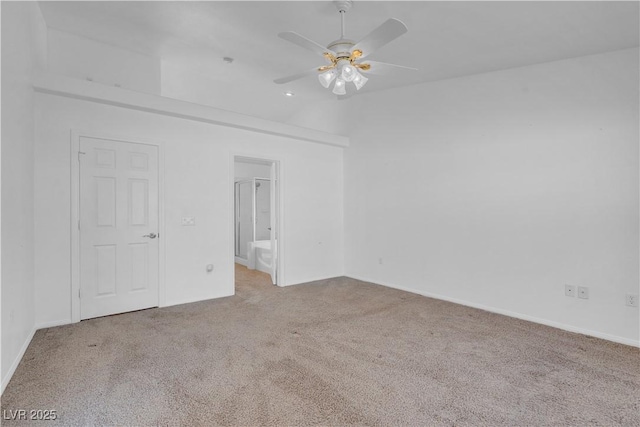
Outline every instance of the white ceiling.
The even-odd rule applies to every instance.
[[[136,51],[160,57],[175,74],[191,73],[206,97],[197,101],[225,109],[274,120],[318,127],[316,122],[331,121],[347,108],[350,101],[337,101],[330,91],[323,89],[313,76],[287,85],[274,85],[273,79],[324,64],[324,59],[276,37],[279,32],[292,30],[324,45],[340,37],[340,16],[331,2],[238,2],[184,2],[180,1],[140,2],[88,2],[40,2],[41,10],[49,27]],[[639,3],[634,2],[438,2],[356,1],[347,16],[347,37],[358,40],[391,16],[402,20],[409,28],[409,32],[372,55],[370,59],[415,67],[420,71],[382,77],[373,76],[363,91],[376,91],[392,87],[451,78],[639,46]],[[170,96],[194,101],[188,89],[177,88]],[[233,65],[223,64],[223,55],[235,58]],[[282,95],[285,90],[291,90],[297,95],[291,99]],[[325,117],[310,119],[310,115],[316,116],[324,111]],[[329,126],[324,130],[338,130]]]

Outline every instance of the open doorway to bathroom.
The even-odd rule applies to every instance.
[[[278,258],[279,211],[278,162],[271,160],[234,156],[234,249],[236,288],[240,285],[253,287],[279,284]]]

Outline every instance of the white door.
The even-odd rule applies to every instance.
[[[83,137],[80,140],[80,283],[80,318],[85,319],[158,306],[159,235],[158,147],[149,145]]]
[[[278,208],[278,194],[279,184],[277,181],[277,165],[274,161],[271,165],[270,178],[271,188],[270,195],[270,229],[271,251],[271,269],[270,273],[273,285],[277,283],[278,240],[277,219],[279,215]]]
[[[255,214],[256,232],[255,241],[262,241],[270,239],[271,221],[270,219],[271,215],[271,182],[267,179],[259,179],[255,178],[255,191],[256,195],[255,199]]]

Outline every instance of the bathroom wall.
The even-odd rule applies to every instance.
[[[269,240],[271,215],[270,196],[271,185],[269,180],[260,180],[257,184],[257,188],[253,187],[253,178],[270,178],[271,172],[271,166],[252,162],[236,161],[234,165],[234,174],[236,181],[241,180],[252,179],[252,183],[236,185],[235,189],[236,203],[236,219],[237,223],[236,230],[236,255],[241,258],[237,261],[243,264],[243,259],[247,259],[247,243],[254,240]],[[255,223],[255,236],[254,233],[254,221]]]
[[[254,231],[253,199],[254,187],[253,180],[236,182],[234,188],[234,201],[235,223],[234,240],[236,261],[246,266],[246,261],[248,258],[248,243],[253,241]]]

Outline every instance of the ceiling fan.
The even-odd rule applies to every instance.
[[[358,42],[353,41],[345,38],[345,14],[352,6],[353,2],[349,0],[334,1],[341,17],[341,37],[325,47],[294,32],[283,32],[278,34],[279,37],[318,54],[324,57],[329,63],[325,65],[285,77],[273,81],[278,84],[284,84],[311,75],[316,74],[323,87],[328,88],[335,79],[332,92],[339,96],[347,94],[347,82],[353,82],[356,90],[360,90],[369,79],[365,75],[374,74],[386,74],[400,69],[409,70],[417,70],[414,68],[374,61],[362,61],[367,57],[380,48],[407,32],[407,27],[400,21],[393,18],[389,19]]]

